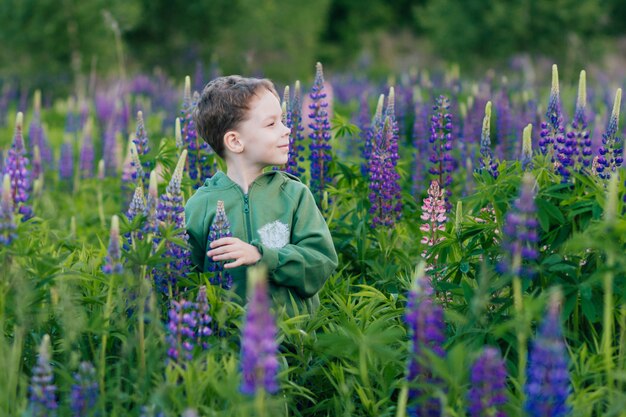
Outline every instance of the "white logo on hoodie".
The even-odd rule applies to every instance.
[[[277,220],[261,227],[258,231],[262,244],[267,247],[278,249],[283,247],[289,243],[289,238],[290,234],[289,230],[289,226]]]

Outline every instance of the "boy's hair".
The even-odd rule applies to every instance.
[[[237,75],[231,75],[213,79],[204,88],[192,115],[196,128],[197,133],[207,142],[218,156],[224,158],[224,137],[225,133],[237,127],[238,124],[246,119],[251,99],[262,89],[266,89],[280,99],[272,82],[268,79],[248,78]]]

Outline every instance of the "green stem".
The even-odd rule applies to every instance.
[[[397,409],[396,413],[396,417],[406,417],[406,409],[408,398],[408,386],[406,382],[402,385],[402,387],[399,395]]]
[[[626,361],[625,363],[626,335],[626,304],[622,304],[620,308],[620,338],[619,345],[618,366],[621,370],[625,369]],[[619,391],[623,393],[626,388],[626,386],[623,379],[620,383]]]
[[[104,228],[106,227],[106,223],[105,219],[103,203],[102,186],[101,184],[98,185],[97,192],[98,214],[100,219],[101,227]]]
[[[255,408],[257,417],[266,417],[265,400],[265,391],[263,387],[260,387],[259,390],[255,396],[254,406]]]
[[[145,335],[144,312],[146,297],[143,290],[147,266],[143,265],[141,270],[140,277],[139,287],[140,295],[139,299],[140,303],[137,308],[138,308],[138,316],[139,324],[138,322],[139,342],[139,378],[141,382],[145,374],[146,369],[145,356]]]
[[[108,336],[112,306],[113,291],[116,274],[111,274],[105,307],[104,317],[103,334],[100,355],[100,373],[99,377],[100,389],[102,398],[105,398],[105,385],[104,383],[106,371],[106,349],[108,340]]]
[[[605,370],[607,379],[607,386],[610,398],[612,396],[613,386],[613,380],[614,382],[612,371],[613,366],[612,349],[613,327],[613,285],[614,277],[612,269],[615,262],[613,251],[607,251],[607,270],[604,276],[604,301],[603,324],[603,329],[602,348],[604,359]]]
[[[523,400],[523,388],[525,383],[526,375],[527,347],[527,339],[524,316],[521,279],[518,275],[513,278],[513,285],[514,305],[517,318],[517,331],[518,353],[518,378],[520,398]]]

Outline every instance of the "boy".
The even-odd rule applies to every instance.
[[[226,261],[223,267],[231,273],[236,293],[245,299],[247,266],[261,262],[267,266],[271,292],[275,302],[291,311],[291,297],[295,300],[299,310],[312,312],[319,304],[318,292],[337,265],[337,257],[329,231],[309,189],[295,177],[280,171],[262,172],[267,166],[286,164],[288,158],[290,130],[281,121],[282,111],[278,95],[271,81],[265,79],[245,78],[234,75],[215,79],[205,87],[193,113],[193,119],[198,133],[226,163],[226,173],[218,172],[206,181],[189,200],[185,207],[186,225],[192,250],[192,263],[198,271],[208,271],[211,262]],[[208,234],[215,215],[217,200],[222,200],[230,223],[232,236],[207,242]]]

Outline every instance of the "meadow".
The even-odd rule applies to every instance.
[[[467,79],[456,66],[440,72],[417,69],[381,80],[350,74],[326,76],[318,63],[313,83],[281,86],[284,123],[291,128],[290,161],[282,168],[308,184],[329,226],[339,257],[339,266],[320,293],[321,307],[313,313],[271,303],[267,295],[267,276],[261,268],[251,271],[248,302],[237,298],[220,263],[203,275],[190,270],[183,205],[196,189],[223,164],[197,135],[190,115],[203,85],[217,74],[198,72],[183,83],[160,74],[138,74],[131,78],[92,80],[70,98],[54,98],[4,82],[0,99],[0,143],[3,178],[0,211],[0,365],[0,416],[491,416],[626,416],[626,278],[623,151],[620,123],[622,79],[614,79],[597,69],[567,82],[560,80],[557,66],[538,68],[534,78],[520,67]],[[215,221],[211,236],[228,234],[228,223]]]

